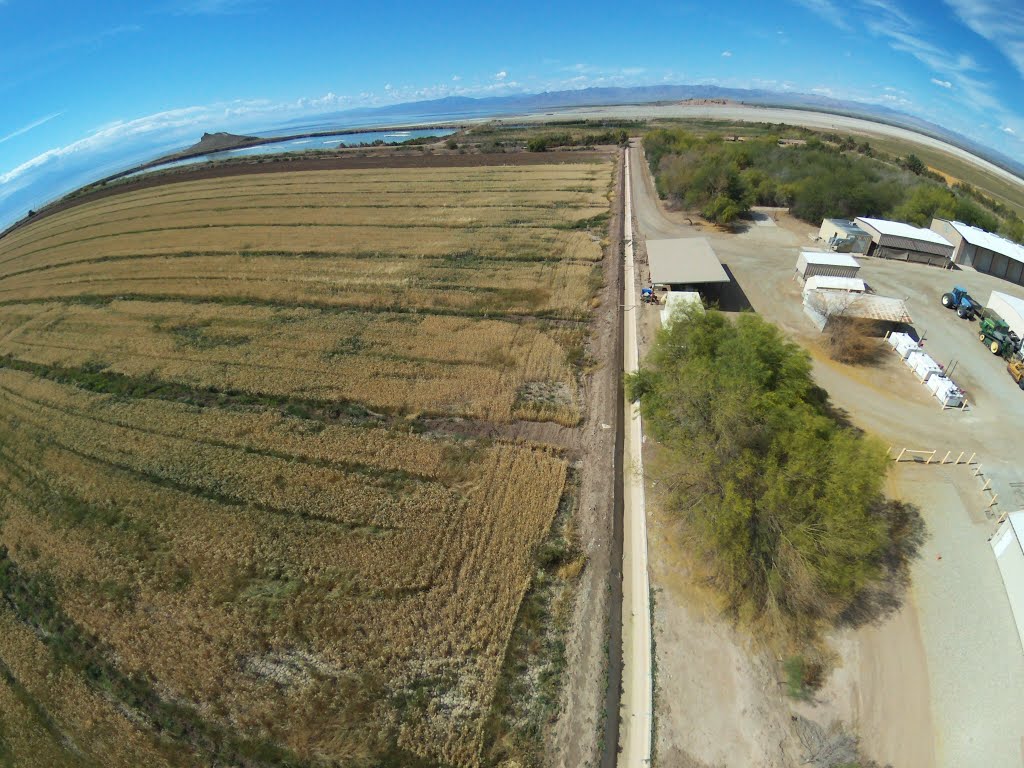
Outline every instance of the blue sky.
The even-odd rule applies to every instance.
[[[27,208],[118,167],[195,141],[204,130],[257,131],[324,112],[456,94],[479,96],[604,85],[679,84],[700,83],[809,92],[883,104],[929,119],[1022,161],[1024,150],[1024,6],[1021,0],[785,0],[772,3],[742,0],[721,4],[651,0],[638,6],[594,0],[583,5],[524,1],[492,8],[483,3],[323,3],[269,0],[177,0],[78,2],[71,0],[0,0],[0,224],[22,216]]]

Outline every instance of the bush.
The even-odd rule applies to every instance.
[[[865,597],[893,578],[915,552],[914,525],[907,522],[905,509],[896,510],[881,494],[888,461],[881,444],[839,424],[830,411],[825,393],[812,383],[810,357],[761,318],[746,313],[733,322],[717,311],[691,313],[661,332],[643,369],[627,381],[629,397],[639,401],[648,427],[661,446],[653,466],[668,510],[682,519],[709,582],[719,590],[736,616],[768,621],[798,637],[814,636],[821,624],[836,623],[869,600]]]

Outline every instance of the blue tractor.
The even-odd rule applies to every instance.
[[[968,293],[966,289],[960,286],[957,286],[949,293],[942,294],[941,301],[944,307],[956,310],[959,317],[963,319],[973,320],[977,316],[984,316],[984,309],[983,305],[972,298]]]

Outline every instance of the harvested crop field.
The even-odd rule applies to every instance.
[[[551,421],[572,428],[586,415],[585,350],[601,277],[613,169],[610,157],[550,165],[357,169],[230,176],[145,188],[84,203],[21,227],[0,242],[0,760],[28,766],[362,765],[486,765],[524,737],[503,732],[492,706],[498,689],[526,692],[537,686],[509,683],[507,653],[524,598],[538,579],[571,583],[581,568],[570,534],[572,471],[562,448],[514,439],[515,423]],[[504,429],[504,438],[481,440],[481,423]],[[541,656],[524,673],[545,672]]]

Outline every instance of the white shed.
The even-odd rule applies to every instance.
[[[838,277],[822,275],[815,275],[806,279],[804,289],[805,292],[819,289],[843,291],[858,293],[862,293],[866,291],[866,284],[861,278]]]
[[[990,541],[1001,573],[1008,598],[1022,644],[1024,644],[1024,510],[1009,513]]]
[[[703,313],[704,309],[700,294],[694,291],[670,291],[664,297],[664,302],[660,314],[663,327],[668,327],[671,323],[673,316],[677,309],[684,307],[691,306]]]
[[[1024,299],[1019,298],[1002,292],[992,291],[987,307],[992,310],[1005,320],[1009,326],[1019,337],[1024,338]]]
[[[796,271],[799,277],[803,280],[816,276],[823,276],[856,278],[861,264],[854,258],[848,254],[828,252],[801,251],[796,264]]]

